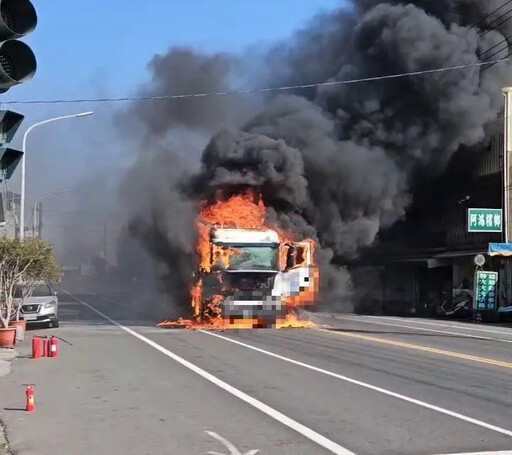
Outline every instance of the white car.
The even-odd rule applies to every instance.
[[[53,289],[49,283],[40,283],[34,290],[31,296],[26,298],[22,303],[21,294],[21,288],[16,288],[14,296],[14,305],[16,309],[21,304],[20,315],[20,320],[24,320],[29,324],[46,324],[50,327],[59,327],[58,312],[58,299],[57,294]]]

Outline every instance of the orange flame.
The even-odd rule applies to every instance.
[[[201,206],[199,222],[206,223],[219,227],[224,228],[257,229],[265,227],[265,220],[266,210],[260,195],[251,189],[247,189],[244,193],[233,196],[226,201],[222,201],[222,193],[218,191],[216,203],[210,204],[203,202]]]
[[[277,322],[276,328],[280,329],[287,328],[313,328],[316,326],[314,322],[300,319],[293,313],[288,313],[285,319]]]
[[[191,301],[193,312],[193,318],[196,319],[200,318],[201,314],[202,305],[203,285],[202,281],[200,278],[191,290]]]

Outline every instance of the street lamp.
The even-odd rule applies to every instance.
[[[43,196],[36,200],[33,205],[33,213],[32,217],[33,223],[33,234],[34,238],[36,236],[37,226],[36,220],[37,216],[37,209],[38,205],[40,206],[41,202],[46,199],[52,197],[77,191],[80,188],[76,187],[78,188],[73,188],[56,192],[51,193]],[[38,232],[38,235],[40,235],[40,232]]]
[[[21,180],[20,203],[20,216],[19,229],[20,231],[19,236],[20,240],[24,240],[25,220],[24,212],[25,210],[25,175],[26,167],[25,163],[26,157],[26,150],[27,138],[30,132],[35,128],[42,125],[60,120],[72,118],[79,118],[91,115],[94,113],[91,111],[76,114],[61,116],[45,120],[34,124],[27,129],[23,137],[23,142],[22,151],[23,153],[21,161]]]

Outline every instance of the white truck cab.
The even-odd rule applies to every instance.
[[[297,297],[313,285],[314,274],[312,273],[313,257],[313,245],[309,242],[282,242],[277,231],[271,230],[213,228],[211,232],[211,248],[210,252],[211,266],[210,272],[202,273],[204,298],[222,295],[221,309],[224,318],[241,319],[259,319],[271,325],[275,320],[284,316],[286,312],[287,298]]]

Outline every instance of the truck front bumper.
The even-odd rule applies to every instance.
[[[279,318],[284,316],[286,308],[281,302],[280,299],[273,299],[269,298],[268,300],[238,300],[226,299],[222,305],[222,313],[225,319],[248,319],[269,320],[274,321]]]

